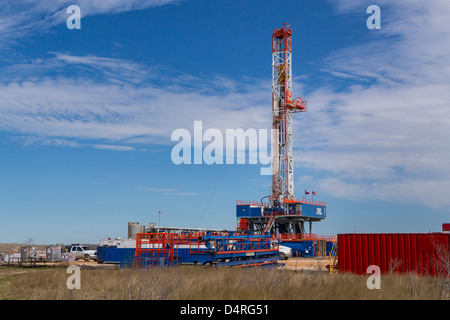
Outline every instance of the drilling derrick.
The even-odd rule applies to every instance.
[[[320,221],[326,217],[326,205],[324,201],[303,198],[299,199],[295,198],[294,193],[293,127],[293,113],[307,112],[307,102],[299,98],[293,99],[292,90],[292,30],[286,23],[282,28],[274,30],[272,36],[272,102],[273,124],[273,169],[271,195],[264,197],[269,199],[269,203],[254,201],[237,201],[236,214],[238,221],[238,230],[249,231],[269,232],[282,238],[299,239],[305,234],[304,223],[309,222],[309,233],[311,233],[311,222]]]
[[[273,140],[273,176],[272,187],[271,206],[277,207],[286,200],[294,200],[294,180],[292,142],[292,113],[301,112],[306,112],[306,102],[299,98],[292,100],[292,31],[290,27],[285,25],[280,29],[275,30],[272,36],[272,100],[273,122],[274,135]]]

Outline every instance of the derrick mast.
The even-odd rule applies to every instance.
[[[297,239],[302,238],[305,233],[304,223],[309,221],[309,233],[311,233],[311,226],[312,222],[323,220],[326,216],[326,205],[324,201],[303,198],[299,199],[294,197],[293,122],[293,113],[306,112],[308,104],[300,98],[293,99],[292,90],[292,30],[286,23],[282,28],[274,30],[272,36],[272,96],[273,130],[273,166],[271,193],[268,197],[270,203],[265,203],[258,201],[236,201],[236,216],[238,220],[237,229],[241,231],[250,231],[269,232],[282,238]]]
[[[272,100],[273,122],[274,135],[273,138],[273,175],[271,205],[276,207],[288,200],[294,200],[294,179],[292,141],[292,113],[301,112],[306,112],[306,102],[299,98],[294,101],[292,98],[292,31],[290,27],[285,24],[281,29],[277,29],[273,32],[272,39]]]

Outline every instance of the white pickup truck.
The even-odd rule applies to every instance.
[[[84,259],[84,261],[97,260],[97,251],[91,247],[79,245],[72,245],[70,248],[69,252],[75,254],[75,258],[76,260],[80,259]]]
[[[288,258],[293,256],[292,253],[292,249],[289,247],[280,245],[279,248],[279,254],[280,260],[287,260]]]

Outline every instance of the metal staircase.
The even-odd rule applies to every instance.
[[[330,254],[330,274],[337,273],[338,271],[338,264],[337,245],[337,236],[336,236],[333,242],[333,245]]]
[[[273,213],[269,218],[269,219],[266,225],[265,224],[264,232],[270,232],[270,230],[272,227],[275,221],[276,217],[275,213],[274,215]]]

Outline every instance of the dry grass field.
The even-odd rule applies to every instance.
[[[311,265],[301,267],[299,262],[292,259],[283,269],[237,268],[211,268],[184,266],[160,269],[141,270],[81,268],[81,289],[67,289],[66,282],[69,276],[64,267],[34,268],[0,267],[0,299],[38,300],[67,300],[71,299],[84,300],[286,300],[324,300],[328,299],[365,300],[411,300],[420,299],[435,300],[442,299],[439,280],[408,274],[389,274],[381,277],[381,289],[368,289],[366,283],[368,276],[358,276],[347,274],[331,274]]]

